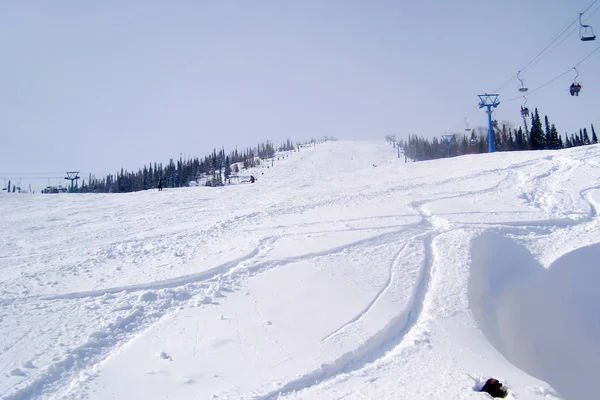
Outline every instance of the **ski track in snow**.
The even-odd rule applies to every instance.
[[[235,260],[196,274],[192,274],[161,281],[156,281],[144,284],[126,286],[109,288],[99,290],[84,292],[79,292],[43,297],[40,298],[44,300],[67,299],[90,297],[97,297],[109,294],[156,289],[162,289],[173,288],[186,285],[186,284],[199,282],[215,278],[216,276],[225,274],[238,265],[255,257],[259,254],[259,248],[255,248],[252,252],[245,256]],[[269,239],[264,239],[263,242],[265,242]]]
[[[425,250],[424,264],[421,268],[416,286],[407,306],[407,310],[393,318],[384,328],[370,338],[356,349],[347,353],[330,363],[324,364],[319,368],[311,372],[286,383],[280,388],[263,395],[256,395],[251,398],[258,400],[267,400],[276,399],[289,393],[301,391],[342,374],[346,374],[360,369],[378,359],[401,342],[405,336],[416,323],[422,310],[424,301],[431,276],[433,260],[431,247],[434,235],[433,225],[422,208],[423,201],[417,206],[413,206],[422,217],[421,225],[427,232],[409,239],[406,246],[410,243],[411,240],[423,235],[423,242]],[[366,314],[390,283],[391,278],[381,291],[377,294],[366,309],[326,338],[324,340],[357,321]],[[394,259],[402,252],[403,248]]]
[[[387,280],[384,285],[375,296],[362,311],[346,323],[334,331],[323,338],[321,342],[328,340],[351,325],[361,320],[373,307],[382,296],[382,295],[388,291],[394,279],[394,267],[399,258],[411,242],[417,238],[427,234],[419,234],[408,239],[406,244],[403,245],[401,249],[397,252],[389,266]]]
[[[257,395],[252,398],[259,400],[276,399],[287,394],[304,390],[340,375],[356,371],[384,356],[387,352],[399,344],[407,333],[414,327],[421,314],[431,275],[433,262],[432,243],[436,235],[446,230],[436,230],[435,225],[431,221],[431,216],[422,209],[426,203],[466,196],[463,192],[429,200],[415,201],[408,207],[418,212],[422,219],[419,225],[426,232],[409,239],[399,252],[395,255],[391,268],[404,249],[413,240],[422,236],[425,249],[425,262],[421,269],[419,279],[407,307],[407,311],[394,317],[388,325],[369,339],[355,350],[347,353],[334,361],[323,365],[316,370],[290,381],[278,389],[263,395]],[[369,304],[366,309],[332,333],[326,336],[323,341],[328,339],[362,318],[368,312],[391,283],[392,275],[392,268],[390,269],[390,277],[382,289]],[[501,179],[499,183],[471,194],[480,194],[492,191],[502,184],[505,179]]]
[[[436,236],[443,232],[435,229],[435,224],[431,222],[431,215],[423,210],[423,206],[437,201],[489,193],[496,191],[510,179],[510,174],[506,174],[499,182],[487,188],[477,191],[467,191],[432,199],[412,202],[409,207],[419,213],[430,232],[414,237],[425,236],[426,262],[422,269],[421,278],[418,282],[414,297],[410,301],[410,306],[404,323],[399,323],[402,319],[403,315],[395,317],[388,326],[368,340],[361,346],[355,350],[344,355],[331,363],[325,364],[316,370],[288,382],[280,388],[262,395],[255,395],[251,398],[258,400],[271,400],[284,397],[288,394],[300,392],[333,380],[340,375],[355,373],[384,356],[387,352],[402,342],[407,333],[415,326],[422,310],[429,283],[433,263],[431,246]],[[590,205],[590,213],[577,220],[568,219],[564,220],[552,219],[527,223],[520,225],[489,223],[480,223],[476,225],[496,225],[496,230],[504,231],[502,226],[519,226],[523,227],[544,225],[565,228],[581,226],[595,221],[597,214],[595,204],[584,194],[599,188],[600,186],[591,186],[580,191],[578,195]],[[354,323],[360,320],[369,311],[389,285],[391,281],[391,268],[390,277],[382,289],[362,312],[357,315],[344,325],[325,337],[322,341],[327,340]],[[540,181],[551,176],[560,169],[560,166],[553,166],[548,170],[536,176],[533,181]],[[514,167],[473,174],[469,176],[471,178],[497,174],[504,171],[510,171]],[[439,183],[451,183],[454,179],[448,179]],[[522,166],[532,165],[532,162],[523,162]],[[397,254],[395,258],[403,251],[404,247]],[[394,328],[389,325],[401,325]],[[542,208],[537,203],[536,208]]]
[[[261,245],[246,256],[198,274],[194,274],[173,279],[132,286],[109,288],[95,291],[71,293],[49,297],[40,297],[39,300],[51,301],[80,299],[88,297],[100,297],[133,292],[146,291],[152,297],[157,296],[150,290],[170,289],[210,280],[220,281],[222,290],[226,289],[230,290],[243,278],[247,278],[274,268],[305,260],[309,260],[342,252],[357,247],[365,247],[394,241],[398,232],[394,231],[376,235],[340,246],[298,256],[266,261],[251,262],[260,252],[260,248],[266,246],[284,235],[279,235],[267,237],[261,240]],[[22,400],[41,395],[58,383],[68,380],[78,371],[88,369],[102,360],[111,349],[126,341],[165,314],[171,307],[150,312],[139,307],[135,311],[105,328],[91,334],[91,339],[72,349],[60,360],[52,363],[38,378],[9,396],[5,400]],[[193,292],[185,295],[190,298],[199,295]]]

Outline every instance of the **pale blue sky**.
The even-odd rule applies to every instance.
[[[470,112],[470,126],[485,125],[485,113],[477,108],[477,94],[495,90],[520,69],[585,9],[592,0],[412,1],[359,0],[133,1],[38,1],[2,2],[0,9],[0,181],[11,173],[66,171],[76,169],[101,175],[121,168],[135,169],[151,161],[165,161],[182,153],[202,157],[215,147],[242,147],[269,139],[277,143],[289,137],[297,141],[327,135],[345,139],[383,139],[386,134],[431,136],[464,130],[463,118]],[[600,129],[600,50],[578,68],[583,89],[579,98],[572,98],[567,91],[575,71],[531,95],[527,104],[548,115],[563,134],[595,122]],[[574,33],[522,76],[532,90],[565,71],[600,45],[600,40],[584,43]],[[520,100],[500,104],[495,118],[520,124]],[[600,2],[588,10],[588,22],[600,31]],[[501,91],[501,101],[518,96],[516,78]]]

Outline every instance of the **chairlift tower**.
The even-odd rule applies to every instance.
[[[491,153],[495,152],[495,138],[492,117],[492,108],[496,108],[500,103],[498,99],[499,95],[497,94],[487,94],[479,95],[478,96],[480,100],[479,108],[487,108],[486,112],[488,115],[488,130],[489,152]]]
[[[71,180],[69,192],[74,193],[75,189],[74,186],[74,182],[81,178],[78,176],[79,172],[80,171],[73,171],[69,172],[66,172],[67,175],[68,176],[63,179],[67,180]]]
[[[442,137],[441,138],[444,143],[446,143],[447,147],[447,158],[450,158],[451,156],[451,144],[455,139],[455,135],[451,134],[445,134],[440,136]]]

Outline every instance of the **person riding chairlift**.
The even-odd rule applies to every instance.
[[[570,87],[570,92],[571,96],[578,96],[581,89],[581,85],[578,83],[572,83]]]
[[[529,116],[529,109],[526,107],[521,106],[521,115],[524,116]]]

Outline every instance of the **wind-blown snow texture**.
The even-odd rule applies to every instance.
[[[252,170],[258,183],[214,188],[199,187],[114,195],[0,195],[0,396],[6,399],[279,399],[489,399],[475,389],[491,375],[506,383],[512,399],[595,399],[593,383],[600,374],[600,292],[596,288],[600,279],[600,145],[557,151],[488,154],[405,164],[386,143],[330,142],[280,156],[271,167]]]

